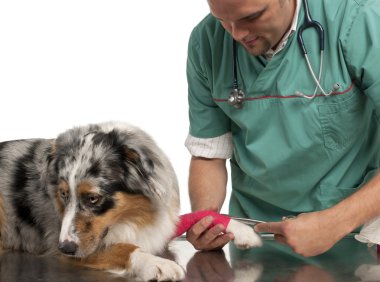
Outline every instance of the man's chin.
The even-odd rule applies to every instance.
[[[254,56],[261,56],[266,54],[270,49],[270,45],[268,44],[257,44],[253,46],[248,46],[243,44],[244,48],[246,49],[248,53]]]

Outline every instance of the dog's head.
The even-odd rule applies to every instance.
[[[110,226],[127,221],[136,226],[146,226],[153,220],[152,215],[157,207],[154,203],[155,199],[163,200],[166,192],[157,179],[157,169],[164,166],[158,149],[151,139],[141,131],[112,129],[93,125],[83,128],[75,128],[61,135],[56,139],[51,157],[50,176],[52,189],[58,209],[62,216],[62,223],[59,241],[59,248],[64,254],[80,257],[88,256],[101,246]]]

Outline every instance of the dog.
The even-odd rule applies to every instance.
[[[89,267],[134,276],[145,281],[154,280],[182,280],[185,276],[183,268],[173,261],[154,255],[162,251],[175,232],[179,210],[179,190],[175,173],[167,157],[148,134],[138,128],[128,124],[108,122],[72,128],[61,134],[55,139],[31,139],[0,142],[0,249],[23,251],[35,254],[55,254],[62,253]]]
[[[179,210],[180,206],[178,182],[173,168],[167,157],[148,134],[137,127],[124,123],[109,122],[75,127],[61,134],[55,139],[31,139],[8,141],[0,143],[0,250],[17,250],[39,255],[56,255],[61,253],[88,267],[134,277],[140,280],[177,281],[184,279],[185,275],[183,268],[174,261],[155,255],[162,252],[179,229]],[[232,219],[226,225],[226,231],[234,233],[234,242],[240,249],[261,246],[261,238],[249,227]]]

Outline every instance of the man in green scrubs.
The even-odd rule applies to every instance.
[[[312,256],[325,252],[344,236],[380,214],[380,177],[377,173],[380,166],[380,0],[309,0],[310,13],[324,28],[324,57],[320,83],[324,91],[318,89],[297,41],[297,32],[305,20],[304,2],[300,0],[208,0],[211,13],[194,28],[189,41],[187,71],[189,91],[190,132],[185,144],[192,155],[189,180],[189,193],[193,210],[220,210],[225,199],[227,179],[226,160],[230,158],[232,187],[229,214],[269,221],[256,226],[256,231],[275,233],[275,239],[288,245],[296,252],[305,256]],[[208,250],[219,248],[234,238],[232,234],[221,234],[222,226],[208,228],[213,218],[205,217],[187,232],[187,239],[198,249]],[[321,55],[318,35],[314,29],[308,29],[302,34],[313,71],[318,79]],[[226,102],[233,87],[233,37],[237,43],[237,77],[239,86],[245,93],[245,102],[240,110]],[[282,221],[282,216],[297,215],[295,220]]]

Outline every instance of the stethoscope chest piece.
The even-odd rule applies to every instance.
[[[245,95],[243,91],[239,89],[235,88],[230,93],[228,99],[228,104],[236,108],[237,109],[241,109],[245,100]]]

